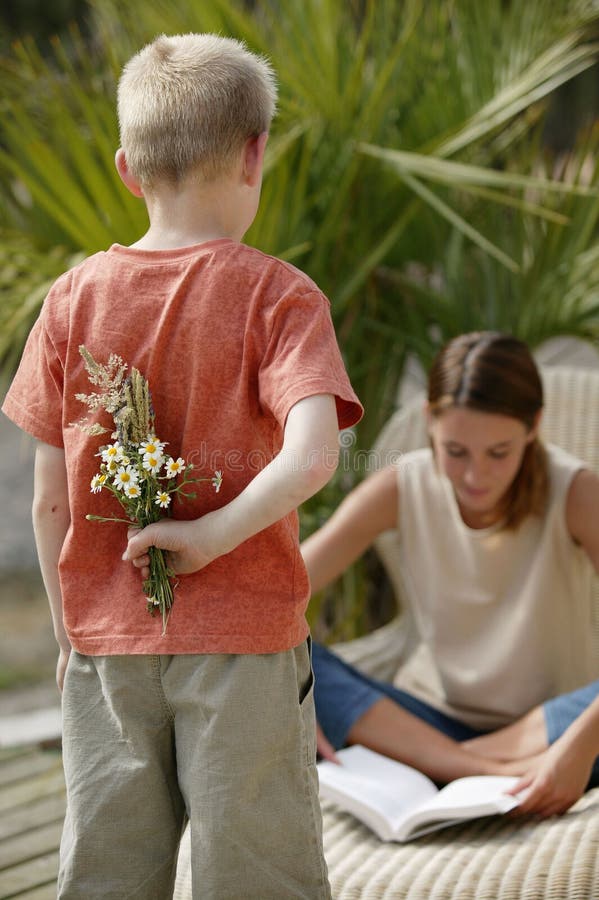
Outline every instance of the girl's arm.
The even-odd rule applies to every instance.
[[[36,448],[34,472],[34,495],[32,513],[35,538],[40,567],[51,610],[55,636],[60,648],[60,652],[57,667],[57,686],[62,690],[65,670],[71,648],[63,623],[62,599],[58,571],[58,563],[63,544],[71,521],[68,498],[66,464],[63,450],[40,442]]]
[[[521,814],[532,812],[544,817],[563,813],[582,796],[587,785],[594,762],[599,754],[599,697],[597,697],[563,734],[563,735],[533,762],[525,775],[509,793],[525,792],[524,799],[515,812]]]
[[[599,478],[589,470],[583,469],[574,476],[568,494],[566,505],[566,521],[568,529],[573,539],[583,547],[596,571],[599,575]]]
[[[368,477],[348,495],[328,521],[321,528],[302,543],[301,551],[310,577],[312,592],[316,593],[344,572],[373,542],[378,535],[397,526],[398,516],[398,499],[397,476],[395,468],[387,467]]]
[[[593,702],[564,733],[560,738],[530,764],[528,771],[510,793],[515,793],[526,790],[525,798],[516,812],[521,813],[532,812],[544,817],[565,812],[584,793],[593,764],[599,753],[599,697]],[[571,537],[583,547],[595,569],[599,574],[599,478],[586,468],[575,475],[569,490],[566,505],[566,521]]]

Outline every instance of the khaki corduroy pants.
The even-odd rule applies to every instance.
[[[63,751],[68,803],[61,848],[58,897],[64,900],[127,900],[166,900],[172,896],[178,846],[183,827],[190,820],[193,900],[285,900],[289,898],[324,899],[331,897],[322,847],[322,829],[315,764],[314,714],[309,644],[304,644],[292,650],[271,655],[89,656],[71,653],[63,693]]]

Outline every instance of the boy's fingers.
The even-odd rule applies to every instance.
[[[151,525],[143,529],[137,528],[130,528],[128,532],[128,543],[122,559],[126,561],[135,561],[145,554],[149,547],[153,545],[154,541],[153,539],[155,531],[154,526]]]
[[[132,552],[131,541],[140,534],[142,530],[139,526],[131,525],[127,531],[127,545],[122,555],[122,561],[131,561],[135,566],[136,562],[136,557],[140,554],[138,553]]]

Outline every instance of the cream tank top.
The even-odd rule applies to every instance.
[[[593,569],[584,551],[574,543],[568,532],[565,519],[566,496],[574,474],[585,465],[557,447],[548,446],[550,493],[544,518],[529,516],[515,532],[496,527],[478,530],[467,527],[462,520],[450,482],[437,471],[430,448],[408,453],[398,462],[400,567],[406,605],[410,608],[421,643],[394,680],[395,684],[477,729],[492,729],[509,723],[539,703],[599,677],[599,663],[592,642]]]

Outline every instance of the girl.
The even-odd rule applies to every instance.
[[[441,782],[468,774],[507,773],[527,775],[522,783],[531,784],[546,761],[545,753],[599,694],[598,667],[591,643],[592,571],[599,571],[599,480],[583,463],[555,447],[544,447],[538,436],[543,400],[542,381],[528,348],[515,338],[495,333],[473,333],[455,338],[439,353],[429,375],[427,411],[431,447],[403,455],[399,462],[370,476],[350,494],[324,527],[305,541],[302,550],[315,593],[349,566],[384,530],[398,529],[405,600],[412,610],[421,643],[393,686],[367,678],[322,647],[314,647],[317,714],[321,728],[318,750],[327,757],[345,743],[360,743],[414,766]],[[546,799],[531,804],[536,812],[554,808]]]

